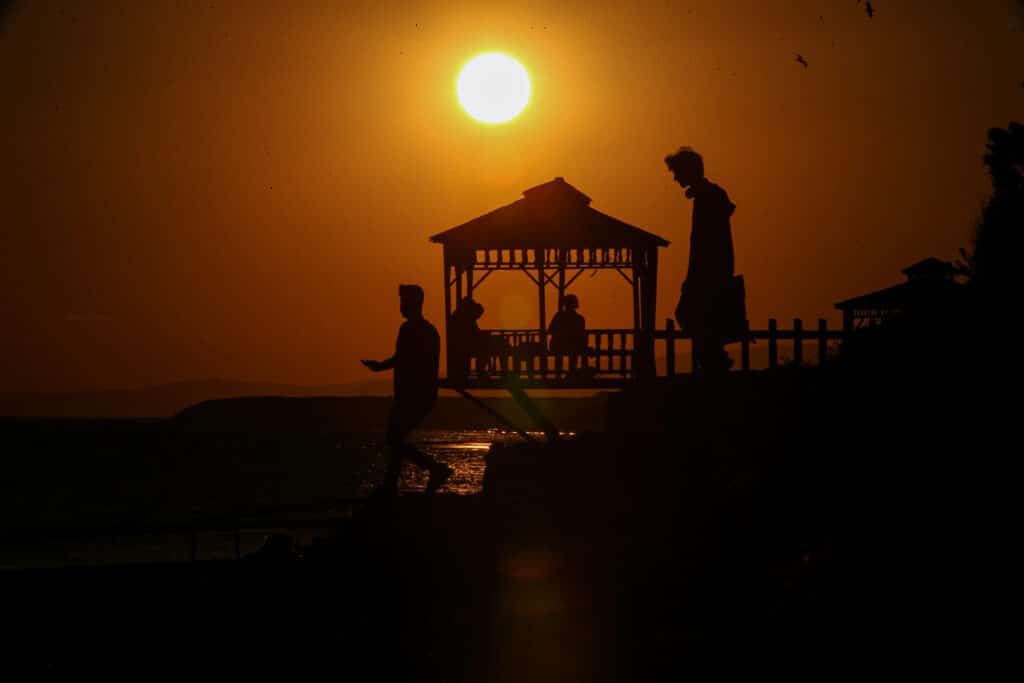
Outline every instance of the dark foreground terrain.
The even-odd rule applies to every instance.
[[[608,433],[586,433],[556,445],[510,445],[492,448],[480,496],[410,495],[356,505],[354,514],[297,548],[284,537],[238,561],[7,571],[1,578],[7,668],[72,675],[323,675],[350,679],[474,681],[673,680],[690,672],[756,670],[815,676],[961,670],[975,673],[994,666],[1011,641],[993,614],[1002,596],[1001,557],[1009,551],[1002,529],[1008,505],[993,444],[979,436],[992,419],[984,401],[964,402],[954,397],[980,385],[961,379],[952,398],[945,379],[869,372],[860,366],[818,371],[789,369],[710,380],[690,377],[630,389],[610,399]]]

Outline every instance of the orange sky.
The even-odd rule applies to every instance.
[[[767,319],[834,317],[832,302],[900,280],[899,269],[925,256],[955,257],[988,190],[981,158],[988,128],[1024,118],[1024,21],[1020,2],[877,2],[873,20],[856,1],[599,3],[492,3],[0,2],[0,211],[0,391],[127,387],[210,376],[318,385],[368,378],[357,358],[389,356],[398,324],[396,283],[421,282],[427,291],[426,315],[442,328],[441,253],[426,237],[521,197],[521,190],[559,175],[593,198],[593,207],[672,240],[660,263],[659,320],[671,314],[686,263],[690,205],[663,166],[663,155],[686,143],[703,153],[709,178],[725,187],[738,207],[733,219],[738,271],[746,276],[750,322],[761,328]],[[453,84],[459,65],[474,53],[502,50],[522,60],[533,80],[533,99],[524,114],[506,126],[481,127],[458,109]],[[536,325],[533,286],[522,276],[494,276],[480,290],[486,325]],[[580,279],[581,311],[594,326],[628,322],[630,291],[613,272]]]

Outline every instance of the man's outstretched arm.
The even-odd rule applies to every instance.
[[[361,362],[372,371],[378,372],[395,368],[396,360],[403,348],[407,348],[407,342],[402,341],[407,334],[407,327],[403,324],[399,331],[398,339],[396,343],[395,353],[389,358],[383,361],[363,360]]]
[[[383,361],[369,360],[361,360],[362,364],[372,371],[377,372],[392,369],[395,364],[395,355]]]

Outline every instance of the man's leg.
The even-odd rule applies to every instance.
[[[695,333],[693,339],[693,351],[696,371],[700,374],[709,374],[714,373],[716,364],[715,359],[715,348],[712,340],[705,333]]]
[[[571,353],[569,357],[569,374],[571,375],[577,373],[581,368],[581,363],[582,353],[578,352]]]
[[[695,331],[692,336],[692,345],[693,367],[695,373],[703,373],[705,369],[704,365],[706,361],[706,341],[704,337]]]
[[[732,366],[732,361],[725,350],[724,346],[718,338],[708,335],[694,335],[693,342],[693,351],[698,371],[704,374],[713,374],[725,372]]]
[[[733,360],[726,351],[722,342],[719,339],[716,344],[719,366],[721,372],[726,372],[733,367]]]
[[[407,438],[413,430],[429,413],[433,406],[421,406],[411,407],[395,402],[392,406],[388,421],[387,442],[389,453],[389,461],[383,487],[397,490],[403,459],[408,460],[420,468],[431,471],[431,484],[438,480],[442,483],[452,472],[451,468],[438,462],[407,442]],[[435,490],[441,483],[436,483]]]
[[[419,465],[427,457],[407,444],[406,440],[411,432],[422,418],[422,413],[396,401],[392,405],[388,421],[386,440],[389,453],[389,461],[385,481],[386,485],[397,485],[401,470],[403,457]]]

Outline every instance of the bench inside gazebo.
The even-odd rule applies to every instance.
[[[459,388],[473,388],[610,388],[655,374],[654,343],[658,249],[669,245],[665,239],[591,208],[591,199],[560,177],[524,191],[521,199],[429,238],[443,246],[445,300],[446,355],[449,371],[448,386],[454,385],[452,369],[462,361],[452,346],[451,321],[458,302],[473,295],[495,271],[522,271],[524,281],[536,288],[539,326],[535,329],[487,329],[487,357],[473,357],[456,381]],[[548,286],[556,289],[559,310],[571,287],[585,271],[612,270],[632,288],[632,328],[586,330],[586,348],[581,357],[581,367],[569,372],[561,355],[552,353],[545,293]]]

